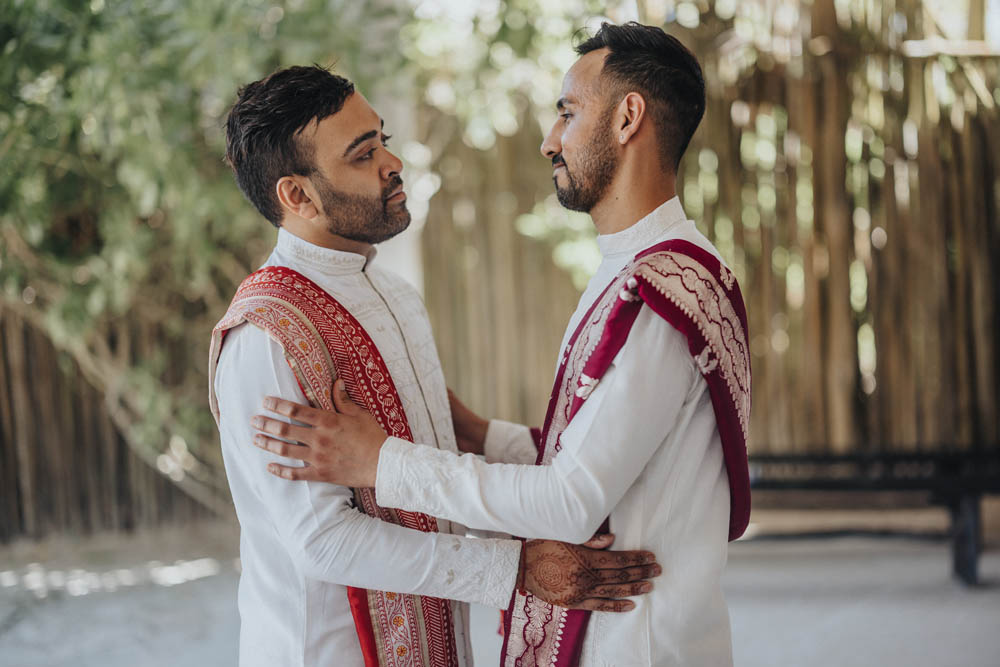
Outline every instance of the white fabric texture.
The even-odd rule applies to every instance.
[[[489,422],[484,445],[484,453],[487,463],[503,463],[534,464],[537,458],[537,449],[531,436],[529,428],[522,425],[495,419]]]
[[[561,437],[562,449],[550,466],[526,466],[532,447],[528,428],[493,421],[484,448],[490,462],[388,438],[380,453],[376,491],[383,504],[443,516],[478,529],[501,531],[522,537],[581,542],[591,537],[608,515],[616,549],[651,549],[664,569],[651,594],[635,598],[637,609],[623,614],[595,613],[588,626],[581,665],[675,665],[717,667],[732,664],[729,619],[720,584],[727,556],[729,489],[720,437],[707,385],[695,367],[684,336],[648,308],[643,308],[619,354]],[[685,239],[719,255],[673,198],[623,232],[597,238],[604,259],[584,293],[568,326],[563,348],[593,301],[637,252],[667,239]]]
[[[467,601],[504,609],[514,589],[521,544],[513,540],[465,538],[465,527],[439,519],[440,533],[424,533],[383,522],[355,509],[350,488],[322,483],[285,481],[265,471],[270,461],[296,464],[253,446],[250,417],[265,413],[261,403],[268,394],[307,404],[280,346],[254,325],[242,325],[228,333],[220,357],[215,386],[221,412],[220,429],[224,462],[240,524],[242,569],[238,601],[241,619],[240,666],[364,665],[345,586],[436,596],[452,600],[460,663],[471,664]],[[280,229],[276,248],[265,264],[290,267],[317,283],[350,311],[371,336],[389,368],[415,439],[451,452],[457,451],[444,379],[424,307],[417,293],[398,276],[372,268],[368,257],[316,247]]]

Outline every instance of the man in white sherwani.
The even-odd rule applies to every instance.
[[[330,416],[307,415],[314,428],[293,455],[315,467],[314,478],[356,485],[374,484],[381,503],[445,517],[469,526],[527,537],[584,542],[607,521],[622,546],[653,550],[664,569],[651,594],[637,600],[637,612],[618,615],[597,612],[583,619],[535,600],[530,593],[514,596],[503,657],[504,665],[674,665],[716,667],[732,664],[729,618],[720,583],[729,541],[743,533],[750,512],[745,442],[749,410],[749,368],[744,307],[733,276],[712,245],[685,214],[675,192],[675,169],[705,110],[704,82],[698,62],[677,40],[650,26],[608,24],[578,48],[581,57],[566,75],[558,104],[559,118],[542,144],[542,154],[553,162],[555,186],[562,205],[592,215],[603,260],[581,298],[564,337],[556,381],[541,442],[534,441],[527,427],[498,421],[484,422],[455,401],[453,409],[459,440],[471,443],[465,456],[384,437],[350,407]],[[296,407],[280,401],[271,405],[278,414],[299,414]],[[278,468],[276,473],[295,480],[295,468]],[[270,449],[272,441],[258,434],[257,445]],[[261,429],[269,432],[272,422],[264,418]]]
[[[387,149],[381,119],[349,81],[317,66],[287,68],[242,88],[227,121],[227,156],[242,192],[278,230],[277,244],[262,268],[246,279],[213,336],[209,394],[220,431],[224,461],[241,528],[240,659],[241,666],[471,665],[467,601],[495,608],[506,607],[516,585],[582,609],[628,610],[634,604],[621,598],[646,591],[658,568],[648,552],[625,553],[546,542],[468,538],[458,521],[384,508],[370,490],[312,482],[290,485],[264,470],[277,457],[246,445],[254,433],[251,420],[266,395],[328,406],[333,376],[353,382],[355,400],[377,391],[378,399],[369,406],[384,428],[402,428],[410,438],[444,452],[457,452],[446,388],[424,306],[415,291],[395,274],[375,267],[375,244],[402,231],[409,223],[398,158]],[[532,570],[554,556],[572,560],[563,571],[578,581],[574,591],[551,594],[536,583]],[[611,540],[603,536],[590,545],[605,548]]]

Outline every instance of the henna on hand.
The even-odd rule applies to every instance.
[[[605,611],[627,611],[635,607],[634,602],[620,599],[649,592],[653,585],[647,580],[660,574],[663,570],[655,561],[655,556],[649,551],[610,551],[548,540],[527,540],[522,549],[522,565],[518,580],[519,588],[551,604],[566,608]]]

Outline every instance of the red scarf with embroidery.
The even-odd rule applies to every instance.
[[[213,413],[219,420],[218,402],[214,392],[214,375],[227,331],[246,322],[260,328],[280,344],[302,390],[312,406],[333,411],[331,391],[334,380],[341,377],[352,400],[370,411],[388,435],[414,441],[398,394],[386,365],[366,330],[341,304],[303,275],[285,267],[266,267],[252,274],[240,285],[229,309],[212,333],[209,374],[210,400]],[[450,601],[436,598],[348,587],[348,596],[361,645],[366,667],[452,667],[458,664]],[[379,507],[372,488],[354,489],[356,504],[365,513],[385,521],[426,532],[438,532],[434,516]]]
[[[728,535],[731,541],[742,535],[749,521],[750,491],[746,448],[750,413],[750,361],[746,312],[738,284],[732,272],[711,253],[685,240],[668,240],[642,251],[620,272],[582,318],[561,358],[539,444],[538,466],[550,464],[561,448],[560,436],[601,379],[625,341],[644,303],[686,337],[688,348],[708,386],[718,426],[730,488],[731,508]],[[501,658],[502,667],[570,667],[578,665],[590,612],[564,609],[516,591],[504,619],[505,636]]]

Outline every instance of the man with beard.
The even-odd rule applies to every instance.
[[[374,487],[382,504],[451,519],[472,527],[528,537],[583,542],[607,523],[626,547],[654,550],[665,570],[651,594],[636,600],[637,612],[619,615],[570,611],[519,590],[507,613],[503,665],[699,665],[714,667],[732,664],[729,619],[720,584],[729,541],[742,535],[750,515],[746,444],[750,405],[750,374],[745,311],[736,279],[711,244],[686,217],[675,192],[677,166],[705,110],[703,72],[691,52],[661,29],[632,23],[620,26],[605,23],[597,34],[577,47],[581,57],[566,74],[558,105],[559,117],[541,146],[543,155],[552,161],[559,200],[568,208],[591,213],[604,260],[588,285],[566,331],[544,427],[537,441],[524,426],[480,419],[455,400],[452,405],[457,433],[465,451],[486,456],[461,456],[389,437],[347,401],[336,414],[269,399],[263,407],[279,414],[294,416],[315,427],[300,434],[304,446],[285,454],[311,464],[310,478]],[[256,445],[276,452],[274,441],[262,433],[256,436]],[[277,466],[274,473],[295,480],[299,469]],[[275,422],[262,416],[260,431],[272,433]],[[567,580],[544,572],[552,587]]]
[[[371,416],[376,429],[447,452],[457,452],[446,388],[425,311],[418,295],[396,275],[372,267],[376,245],[405,229],[409,223],[399,159],[387,149],[381,119],[349,81],[316,66],[287,68],[242,88],[227,121],[227,156],[243,193],[278,230],[277,245],[263,267],[245,280],[213,334],[209,372],[211,405],[219,426],[225,465],[241,528],[240,665],[382,665],[459,666],[471,664],[467,601],[502,609],[517,587],[554,602],[588,610],[627,611],[634,603],[620,598],[645,592],[659,569],[649,552],[605,552],[612,538],[606,535],[581,546],[542,541],[467,538],[461,525],[423,513],[386,509],[370,488],[313,483],[289,485],[265,471],[275,456],[247,445],[253,433],[251,419],[266,395],[333,410],[335,402]],[[536,573],[557,558],[565,562],[557,572],[575,584],[552,591]],[[294,425],[284,421],[273,433],[294,439]],[[330,395],[335,377],[350,395]],[[297,447],[282,440],[280,452]]]

